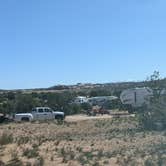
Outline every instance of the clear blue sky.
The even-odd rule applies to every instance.
[[[166,12],[165,8],[166,4],[166,0],[1,0],[0,5],[0,89],[34,88],[47,87],[57,84],[74,84],[80,82],[84,83],[87,82],[97,83],[121,81],[136,80],[143,80],[155,70],[160,71],[162,77],[166,77]]]

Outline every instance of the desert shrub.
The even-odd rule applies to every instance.
[[[104,120],[97,120],[95,124],[95,127],[100,128],[104,128],[107,124],[108,126],[108,121]]]
[[[28,158],[35,158],[39,156],[38,149],[37,148],[29,149],[28,148],[23,151],[23,156],[26,156]]]
[[[63,158],[63,163],[67,163],[69,160],[73,160],[75,158],[75,154],[74,151],[71,150],[71,148],[66,148],[66,150],[63,146],[59,151],[59,155]]]
[[[99,150],[97,154],[97,158],[99,159],[104,156],[105,156],[105,152],[104,154],[103,150]]]
[[[80,154],[82,151],[82,147],[77,147],[76,149]]]
[[[166,163],[166,156],[159,154],[158,157],[158,161],[157,165],[162,166],[164,166]]]
[[[0,137],[0,145],[4,145],[9,144],[13,142],[13,135],[11,133],[3,132],[1,136]]]
[[[79,157],[77,159],[78,162],[82,165],[86,165],[88,162],[85,156],[83,155],[85,154],[83,154],[79,155]]]
[[[165,101],[166,103],[166,97],[164,96],[160,96],[160,97],[156,99],[152,99],[152,100],[149,107],[142,111],[138,116],[139,116],[139,120],[140,124],[144,129],[153,130],[161,130],[165,128],[166,124],[165,120],[166,116],[166,106]]]
[[[82,109],[87,111],[88,110],[92,109],[92,106],[88,103],[82,103],[81,106]]]
[[[149,158],[145,160],[144,165],[147,166],[155,166],[155,165],[154,161],[150,158]]]
[[[160,77],[159,76],[159,72],[157,72],[155,71],[150,77],[149,86],[153,91],[153,96],[150,101],[150,103],[147,107],[143,107],[138,116],[139,121],[141,126],[145,129],[152,130],[160,130],[164,129],[166,125],[165,121],[166,117],[166,95],[164,94],[162,94],[162,90],[163,90]]]
[[[30,137],[26,136],[20,136],[20,137],[16,139],[17,144],[19,145],[28,143],[30,141]]]
[[[84,152],[84,156],[85,156],[87,160],[92,160],[94,156],[92,153],[93,152]]]
[[[79,114],[80,114],[82,109],[80,105],[76,104],[71,104],[68,108],[67,113],[68,115]]]
[[[44,166],[44,158],[42,156],[38,156],[35,163],[34,162],[34,166]]]

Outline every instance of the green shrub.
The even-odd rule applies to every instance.
[[[166,117],[166,95],[162,94],[163,86],[160,77],[159,72],[155,71],[150,77],[150,81],[148,81],[148,85],[153,91],[153,96],[150,101],[150,104],[146,107],[142,108],[142,112],[141,110],[139,116],[138,114],[140,125],[144,128],[150,130],[160,130],[164,129],[166,125],[165,121]]]
[[[9,144],[13,142],[13,135],[11,133],[3,132],[1,136],[0,137],[0,145],[4,145]]]
[[[31,139],[27,136],[20,136],[16,141],[18,145],[25,144],[27,144],[30,140]]]
[[[38,149],[37,148],[29,149],[28,148],[24,150],[23,155],[24,156],[26,156],[28,158],[35,158],[39,156]]]

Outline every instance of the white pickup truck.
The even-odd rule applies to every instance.
[[[33,108],[31,113],[21,113],[15,114],[14,119],[16,121],[28,121],[43,120],[50,120],[55,119],[62,120],[66,117],[65,116],[64,112],[53,111],[51,108],[47,107],[35,107],[37,108]]]

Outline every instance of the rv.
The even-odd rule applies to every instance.
[[[74,103],[78,104],[87,103],[88,101],[87,97],[83,96],[78,96],[77,98],[76,96]]]
[[[113,101],[118,99],[118,97],[114,96],[96,96],[98,97],[94,97],[88,98],[88,102],[92,105],[102,105],[107,102],[109,101]]]
[[[75,98],[74,103],[76,104],[89,103],[91,105],[104,105],[102,104],[108,101],[113,101],[118,99],[118,97],[114,96],[104,96],[90,97],[90,98],[83,96],[79,96]]]
[[[140,108],[146,105],[147,107],[150,103],[150,99],[153,95],[153,90],[147,87],[142,87],[144,88],[137,88],[129,89],[122,91],[122,92],[120,96],[121,103],[127,108],[129,112],[134,112],[132,111],[138,108]]]

